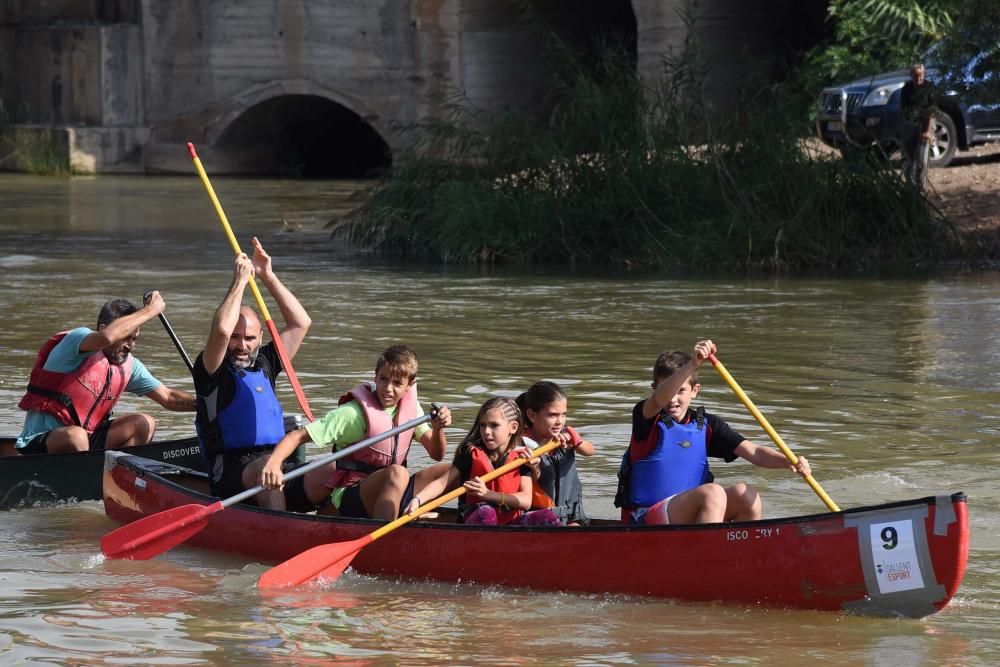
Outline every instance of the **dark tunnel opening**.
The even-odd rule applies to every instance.
[[[374,178],[391,166],[391,153],[387,144],[371,125],[351,110],[326,98],[312,95],[286,95],[267,100],[250,108],[228,126],[214,146],[219,149],[252,153],[256,164],[246,165],[246,172],[290,178],[340,179]]]

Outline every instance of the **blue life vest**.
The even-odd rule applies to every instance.
[[[623,482],[622,497],[615,500],[624,500],[623,505],[635,508],[649,507],[668,497],[694,488],[712,480],[707,459],[707,431],[703,408],[696,410],[696,417],[685,424],[680,424],[670,419],[658,419],[654,427],[657,431],[657,443],[646,458],[630,463],[628,449],[624,454],[619,475]]]
[[[262,447],[274,447],[285,435],[283,412],[267,374],[260,367],[256,370],[241,369],[237,370],[227,365],[228,370],[234,376],[235,393],[231,402],[219,413],[210,429],[215,431],[218,437],[206,438],[198,428],[207,459],[211,459],[218,454]]]

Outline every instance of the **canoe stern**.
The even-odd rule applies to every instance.
[[[864,598],[844,604],[845,611],[870,615],[921,617],[934,613],[947,605],[956,593],[965,573],[969,544],[967,508],[964,494],[937,495],[932,503],[852,513],[845,516],[845,526],[857,529],[859,553],[867,593]]]

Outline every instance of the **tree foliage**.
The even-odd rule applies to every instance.
[[[901,69],[918,59],[932,46],[939,45],[945,50],[966,54],[972,48],[983,48],[996,43],[1000,34],[1000,3],[995,0],[828,0],[828,19],[834,26],[831,40],[811,50],[807,60],[807,78],[831,83],[886,70]]]

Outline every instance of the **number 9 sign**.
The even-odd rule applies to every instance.
[[[887,523],[870,524],[870,539],[873,562],[880,593],[884,594],[914,589],[923,587],[923,582],[915,547],[912,520],[906,520]]]

